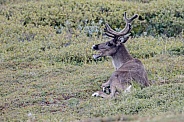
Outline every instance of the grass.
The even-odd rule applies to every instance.
[[[114,70],[110,59],[106,58],[96,61],[92,60],[92,54],[96,52],[91,51],[91,45],[107,41],[108,38],[95,34],[91,36],[87,36],[85,32],[80,32],[76,30],[72,33],[65,28],[59,35],[56,31],[57,29],[49,25],[41,26],[35,26],[31,24],[24,26],[19,19],[15,17],[14,20],[8,20],[0,13],[1,20],[0,25],[0,116],[0,121],[51,121],[125,121],[149,121],[153,122],[166,121],[175,121],[179,122],[184,120],[184,81],[184,45],[182,33],[176,37],[168,38],[164,36],[140,36],[130,39],[125,45],[133,57],[139,58],[143,63],[148,73],[149,80],[153,82],[152,86],[142,89],[138,88],[127,94],[121,94],[114,99],[106,100],[99,98],[95,98],[90,95],[100,89],[101,84],[107,80]],[[3,11],[6,11],[5,6],[10,7],[14,6],[16,11],[16,6],[21,8],[23,4],[18,2],[14,3],[10,0],[4,3]],[[50,5],[49,4],[39,1],[38,3]],[[30,5],[34,5],[37,2],[30,2]],[[19,11],[14,12],[19,14]],[[106,4],[108,5],[112,2]]]
[[[53,65],[49,65],[45,62],[35,62],[25,63],[5,62],[0,66],[1,86],[0,84],[1,93],[1,121],[27,121],[29,113],[32,113],[36,120],[43,121],[47,120],[50,121],[56,121],[60,120],[67,121],[72,121],[82,119],[100,117],[115,116],[119,114],[154,117],[167,112],[182,115],[184,107],[183,97],[184,86],[183,82],[184,60],[183,56],[173,56],[159,55],[152,58],[142,60],[145,65],[149,75],[149,79],[156,81],[156,84],[142,90],[138,89],[130,94],[123,94],[112,100],[103,100],[105,99],[91,97],[91,94],[100,88],[101,83],[108,79],[110,75],[114,70],[110,61],[107,61],[99,63],[86,64],[79,66],[68,64],[64,64],[60,62]]]

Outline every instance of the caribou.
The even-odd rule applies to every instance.
[[[93,55],[93,59],[97,59],[101,57],[108,56],[112,58],[112,63],[115,69],[115,70],[110,77],[108,81],[102,84],[102,89],[101,91],[97,91],[92,94],[92,96],[97,96],[105,98],[112,98],[117,94],[115,93],[123,92],[121,91],[127,92],[131,91],[131,86],[132,88],[133,83],[138,83],[142,87],[146,87],[150,85],[147,75],[147,73],[142,63],[139,59],[133,58],[127,50],[124,44],[128,40],[130,36],[130,32],[132,28],[131,24],[132,24],[133,19],[134,20],[139,16],[136,14],[129,18],[126,17],[126,11],[124,14],[124,19],[126,23],[124,29],[118,32],[114,30],[107,24],[105,24],[105,30],[104,28],[105,33],[107,36],[112,38],[111,40],[104,43],[97,44],[92,46],[92,49],[98,52],[97,54]],[[110,94],[107,94],[106,91],[108,89],[110,90]]]

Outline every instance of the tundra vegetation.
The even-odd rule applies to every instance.
[[[183,0],[104,0],[8,0],[0,0],[0,97],[0,121],[71,121],[174,121],[184,121],[184,36],[184,4]],[[104,24],[107,23],[114,29],[118,31],[124,27],[123,14],[126,11],[130,17],[134,14],[138,14],[139,18],[134,21],[131,38],[125,45],[133,57],[140,59],[143,63],[148,74],[148,79],[154,82],[152,86],[142,89],[138,86],[134,86],[135,89],[130,93],[126,94],[122,94],[113,99],[105,100],[101,98],[95,98],[90,95],[96,91],[101,90],[100,86],[108,79],[114,70],[110,58],[102,58],[96,61],[92,58],[93,52],[90,46],[110,40],[103,33]]]

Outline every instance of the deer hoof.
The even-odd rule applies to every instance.
[[[99,96],[99,92],[96,92],[91,95],[94,97],[95,97]]]
[[[106,87],[102,87],[102,91],[105,92],[106,92]]]

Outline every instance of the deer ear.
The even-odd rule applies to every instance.
[[[121,43],[125,43],[129,38],[129,36],[132,34],[130,33],[129,33],[125,35],[119,39]]]

